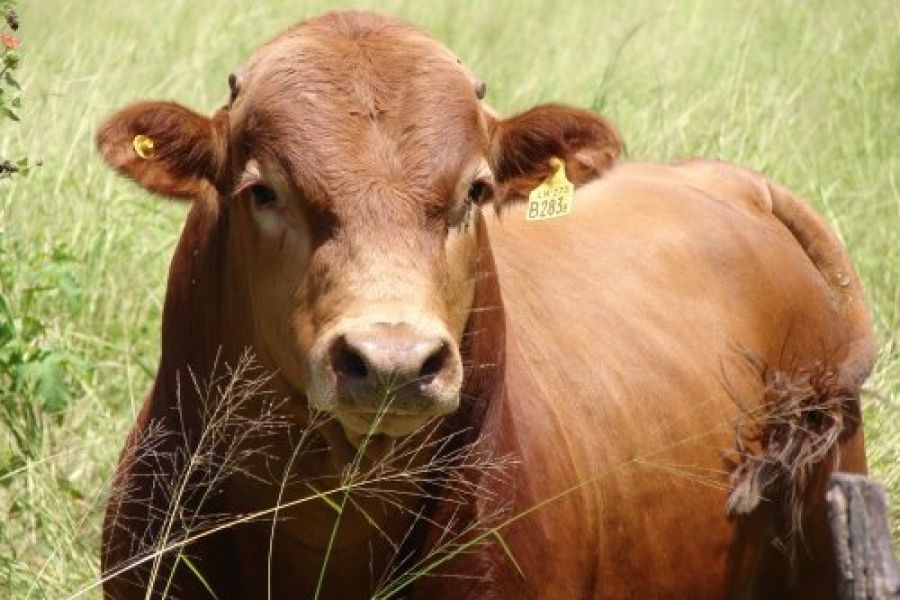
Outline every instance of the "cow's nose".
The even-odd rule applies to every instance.
[[[345,332],[337,336],[332,343],[329,355],[331,368],[339,390],[348,392],[358,400],[371,401],[379,404],[394,392],[406,396],[429,396],[429,389],[438,386],[446,379],[449,384],[454,370],[454,343],[444,336],[423,334],[406,325],[379,324],[359,330]]]

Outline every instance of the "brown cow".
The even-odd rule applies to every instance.
[[[162,356],[155,384],[123,453],[106,519],[102,556],[106,597],[333,598],[410,595],[416,598],[744,597],[827,596],[833,588],[820,486],[832,468],[864,469],[857,391],[872,362],[872,338],[858,282],[839,241],[803,201],[755,174],[718,163],[621,166],[578,191],[573,215],[542,223],[525,222],[521,200],[550,174],[550,158],[563,158],[569,178],[580,185],[608,170],[619,151],[619,137],[605,121],[585,111],[549,104],[503,120],[477,102],[484,89],[439,43],[409,25],[368,13],[336,13],[301,23],[262,47],[232,82],[232,102],[208,119],[175,104],[143,102],[122,110],[102,127],[97,142],[106,161],[153,192],[194,200],[170,272],[163,322]],[[220,375],[249,351],[268,378],[247,380],[246,370]],[[502,218],[479,208],[490,201]]]

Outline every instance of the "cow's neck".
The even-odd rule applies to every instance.
[[[223,298],[224,270],[226,256],[224,240],[227,233],[227,217],[216,198],[210,196],[195,200],[191,207],[171,263],[163,312],[162,333],[162,353],[153,392],[155,405],[160,408],[181,405],[183,417],[190,419],[195,416],[193,409],[201,395],[192,379],[197,377],[198,383],[209,379],[215,364],[223,366],[235,360],[233,349],[224,346],[221,334],[226,298]]]
[[[493,253],[485,224],[480,220],[477,231],[479,252],[473,305],[464,335],[461,351],[465,372],[460,409],[445,421],[445,430],[458,432],[465,430],[470,432],[466,442],[472,442],[480,433],[484,420],[503,392],[503,376],[505,365],[506,324],[503,303]]]

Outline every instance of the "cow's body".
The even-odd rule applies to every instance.
[[[698,162],[677,166],[625,164],[580,191],[573,215],[540,225],[524,221],[524,207],[516,207],[489,227],[506,313],[505,389],[490,407],[482,426],[501,452],[510,452],[521,461],[512,490],[491,490],[513,503],[512,516],[562,493],[558,500],[500,531],[525,576],[520,576],[494,538],[444,569],[461,574],[490,568],[494,583],[476,582],[463,594],[461,581],[428,580],[414,597],[497,598],[519,597],[578,598],[832,597],[835,592],[821,486],[832,466],[865,472],[856,392],[872,361],[871,337],[858,287],[837,242],[793,195],[752,173],[723,164]],[[752,514],[728,517],[725,506],[734,483],[729,479],[738,423],[746,430],[755,420],[738,409],[777,421],[778,406],[763,408],[764,401],[774,399],[759,365],[801,380],[803,371],[822,368],[841,372],[850,403],[828,407],[829,393],[846,393],[840,386],[824,388],[797,425],[812,427],[817,418],[845,420],[840,446],[792,483],[804,500],[796,572],[791,573],[785,520],[785,491],[774,486]],[[774,202],[788,221],[803,234],[816,263],[773,210]]]
[[[98,136],[101,151],[111,164],[155,192],[194,199],[171,269],[163,318],[163,349],[156,381],[124,453],[106,520],[102,557],[109,598],[161,597],[217,598],[363,598],[385,592],[421,598],[824,597],[834,590],[821,486],[832,469],[865,470],[857,391],[872,362],[872,338],[858,282],[840,242],[804,202],[753,173],[715,162],[621,165],[578,191],[573,214],[545,223],[524,222],[522,197],[548,175],[550,157],[564,158],[570,179],[581,185],[605,172],[618,152],[618,136],[601,118],[567,107],[545,105],[504,121],[476,102],[483,90],[438,43],[408,26],[363,12],[325,16],[287,31],[256,53],[243,89],[234,84],[231,103],[209,120],[171,103],[139,103],[113,116]],[[257,388],[228,387],[225,374],[249,350],[269,378]],[[136,134],[156,139],[157,155],[141,156]],[[501,215],[479,208],[489,189]],[[380,376],[402,372],[406,379],[397,387]],[[409,425],[441,415],[419,430]],[[357,74],[348,85],[346,64]]]

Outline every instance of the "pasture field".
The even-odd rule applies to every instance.
[[[44,164],[26,176],[0,181],[0,301],[0,334],[0,343],[0,421],[0,598],[66,598],[77,594],[97,579],[100,522],[108,485],[123,442],[151,380],[158,356],[161,307],[168,264],[186,207],[154,198],[103,167],[93,148],[93,135],[103,116],[137,98],[174,99],[206,112],[227,100],[227,75],[277,29],[327,9],[351,6],[375,7],[410,19],[437,35],[488,83],[488,102],[506,114],[543,101],[558,100],[599,110],[620,126],[630,157],[665,161],[695,156],[718,157],[759,169],[809,199],[842,235],[861,274],[877,330],[880,355],[864,401],[870,470],[891,489],[895,541],[900,537],[900,138],[900,4],[894,0],[835,1],[641,0],[630,2],[596,1],[482,0],[337,2],[321,0],[124,2],[28,0],[21,8],[23,123],[0,121],[0,157],[25,155]],[[11,367],[9,349],[15,345],[28,368]]]

